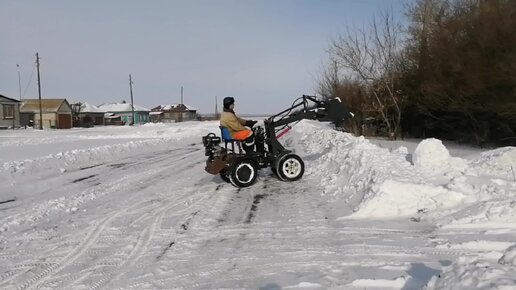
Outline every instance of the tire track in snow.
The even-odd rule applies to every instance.
[[[180,198],[178,197],[171,198],[168,203],[165,203],[160,207],[154,210],[156,214],[150,226],[145,228],[138,238],[135,246],[131,252],[127,257],[126,261],[120,264],[109,272],[102,272],[103,277],[93,284],[89,289],[97,289],[105,285],[111,280],[115,281],[121,277],[124,273],[119,270],[128,267],[133,267],[144,254],[148,252],[157,231],[159,230],[164,218],[169,211],[180,205],[184,205],[184,196],[192,195],[194,190],[192,192],[188,191],[183,193]],[[174,215],[179,217],[191,211],[193,207],[204,203],[206,199],[210,198],[210,195],[205,195],[200,197],[196,198],[195,202],[191,203],[188,207],[178,209],[174,213]],[[177,223],[181,223],[179,228],[184,231],[188,230],[188,226],[192,219],[199,211],[199,209],[193,213],[187,214],[186,219],[178,219]],[[165,238],[174,240],[176,236],[168,236]],[[177,236],[177,230],[173,232]],[[142,265],[142,267],[146,267],[148,265]],[[116,274],[117,271],[121,273]]]
[[[29,289],[37,287],[45,282],[48,275],[52,274],[51,273],[59,271],[63,269],[74,261],[92,245],[98,237],[100,233],[112,219],[113,219],[119,214],[117,214],[105,219],[104,221],[93,227],[93,229],[89,231],[85,238],[84,242],[82,243],[61,260],[61,262],[50,267],[49,267],[37,275],[33,278],[27,281],[20,286],[16,288],[18,290]]]
[[[182,158],[193,156],[202,148],[182,147],[174,149],[162,151],[127,157],[101,165],[93,169],[96,171],[103,170],[102,180],[106,180],[115,179],[114,185],[120,182],[125,182],[122,180],[117,180],[116,174],[120,175],[120,171],[112,168],[109,166],[122,162],[136,166],[152,165],[157,162],[162,162],[166,160],[173,164]],[[29,222],[33,223],[43,217],[49,215],[48,211],[55,210],[49,207],[49,201],[46,201],[42,204],[29,206],[24,212],[22,208],[11,214],[6,213],[4,219],[0,218],[0,224],[10,225],[14,224],[8,220],[21,220],[23,224],[24,216],[29,216],[33,219]],[[79,179],[92,175],[86,170],[77,170],[68,172],[64,176],[70,176],[71,180],[70,184],[62,184],[63,175],[59,174],[45,179],[47,184],[54,184],[59,185],[61,192],[73,192],[77,190],[73,181]],[[93,194],[97,196],[109,191],[108,187],[113,186],[113,183],[104,184],[98,183],[72,196],[72,198],[80,199],[82,198],[86,200],[89,195]],[[54,192],[56,188],[52,187],[43,190],[37,194],[41,195],[46,195]],[[31,182],[29,178],[23,183],[30,185]],[[171,156],[166,155],[171,152],[179,152]],[[174,166],[169,165],[170,168],[174,169]],[[23,186],[18,190],[23,191]],[[29,188],[28,191],[35,191]],[[58,208],[57,210],[63,210]]]
[[[225,207],[219,207],[219,223],[203,223],[204,227],[198,227],[188,235],[189,245],[188,249],[177,245],[174,260],[181,261],[173,267],[174,271],[166,271],[159,276],[170,276],[162,279],[153,276],[152,282],[134,282],[129,288],[148,287],[166,287],[172,285],[187,288],[225,287],[231,285],[247,285],[239,282],[272,273],[281,273],[287,270],[313,269],[314,264],[323,264],[332,260],[336,266],[352,257],[374,257],[380,263],[386,263],[392,260],[398,260],[402,262],[426,259],[430,261],[472,254],[468,251],[446,250],[438,250],[432,247],[407,248],[402,246],[394,246],[382,245],[383,239],[370,243],[380,235],[385,237],[416,236],[411,240],[413,246],[424,240],[420,235],[427,235],[433,231],[426,229],[421,230],[388,228],[370,228],[347,226],[345,222],[329,221],[324,207],[321,206],[321,199],[309,192],[303,183],[285,183],[274,180],[262,179],[252,187],[234,193]],[[338,244],[325,243],[326,238],[332,241],[346,241],[346,237],[358,241],[351,244]],[[282,256],[275,262],[269,261],[271,256]],[[262,181],[264,185],[259,193],[254,188],[259,187]],[[267,198],[255,200],[261,194],[267,194]],[[235,276],[226,281],[220,277]],[[249,278],[238,278],[238,276],[248,277],[250,272],[254,274]],[[279,236],[279,240],[273,243],[274,236]],[[292,220],[287,223],[283,215]],[[211,213],[217,213],[216,207]]]
[[[91,246],[98,238],[100,234],[107,224],[117,216],[115,214],[88,233],[85,241],[81,245],[70,252],[62,259],[60,263],[48,267],[44,270],[34,277],[23,283],[16,289],[26,289],[36,287],[43,284],[48,280],[48,276],[53,273],[63,270],[66,266],[70,265],[83,254],[88,252]],[[2,285],[4,285],[12,279],[6,280],[5,281],[5,277],[2,281]],[[9,277],[13,276],[14,272],[10,274],[6,274],[5,276]],[[198,151],[197,149],[193,150],[189,149],[188,152],[194,152]],[[181,158],[184,158],[185,154],[179,154],[176,156],[181,156]],[[151,162],[155,161],[155,159],[151,159]],[[124,211],[123,209],[119,214]]]

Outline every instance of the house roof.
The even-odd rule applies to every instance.
[[[21,101],[14,99],[13,99],[0,94],[0,98],[4,98],[10,101],[17,102],[17,103]]]
[[[67,101],[65,100],[67,99],[41,99],[41,103],[42,111],[47,112],[57,112],[64,103],[65,103],[69,106]],[[20,108],[20,112],[39,112],[40,108],[40,103],[39,99],[22,99],[22,104]]]
[[[188,105],[182,104],[168,104],[164,105],[161,105],[156,107],[151,110],[154,111],[172,111],[179,112],[192,111],[196,111],[198,110],[193,107]]]
[[[86,102],[83,102],[80,107],[80,113],[105,113],[106,111],[94,105],[90,104]]]
[[[131,104],[125,103],[108,103],[106,104],[102,104],[97,107],[105,112],[131,112]],[[134,105],[134,111],[147,112],[151,111],[150,110],[146,108],[136,105]]]

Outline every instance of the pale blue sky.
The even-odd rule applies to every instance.
[[[271,113],[283,110],[299,95],[315,93],[317,76],[328,57],[326,50],[331,39],[344,32],[348,25],[361,27],[370,22],[374,14],[384,7],[391,7],[397,12],[402,10],[401,0],[343,0],[339,1],[321,0],[266,0],[158,1],[100,0],[78,1],[34,1],[0,0],[0,94],[18,99],[18,77],[16,64],[20,64],[22,87],[25,98],[37,98],[36,72],[28,84],[34,65],[36,51],[41,56],[42,97],[51,98],[63,97],[96,104],[129,100],[128,74],[132,74],[134,83],[133,91],[136,104],[149,108],[159,105],[180,102],[180,86],[184,86],[185,103],[198,108],[200,112],[209,113],[214,111],[215,96],[219,96],[219,104],[224,96],[233,96],[236,100],[236,111],[242,113]]]

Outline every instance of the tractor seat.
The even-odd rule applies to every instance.
[[[232,139],[229,129],[227,127],[219,126],[219,127],[221,131],[221,135],[222,139],[226,142],[236,142],[239,140]]]
[[[227,127],[219,126],[221,133],[222,140],[224,141],[226,151],[230,150],[231,151],[236,152],[234,147],[238,148],[238,152],[242,153],[241,142],[241,141],[233,139],[232,138],[228,128]],[[231,146],[231,149],[228,148],[228,144],[232,145]],[[236,143],[236,147],[235,145]]]

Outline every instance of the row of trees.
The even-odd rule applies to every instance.
[[[409,20],[405,27],[395,22],[391,11],[380,12],[367,29],[348,29],[346,34],[332,41],[329,51],[330,59],[319,81],[319,93],[324,96],[340,97],[356,113],[348,128],[356,134],[378,134],[396,138],[407,134],[414,137],[436,137],[481,145],[496,144],[516,144],[516,0],[419,0],[405,9]]]

